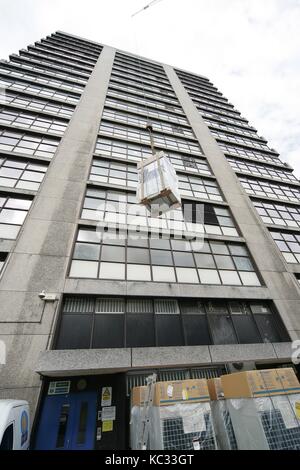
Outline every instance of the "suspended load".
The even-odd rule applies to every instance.
[[[149,158],[139,163],[137,167],[138,171],[138,176],[137,199],[138,203],[146,206],[153,216],[160,215],[181,206],[181,199],[178,187],[178,181],[176,173],[170,161],[164,152],[161,151],[153,155]]]

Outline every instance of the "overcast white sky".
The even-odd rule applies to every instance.
[[[288,162],[295,168],[298,178],[300,174],[299,138],[300,129],[300,0],[163,0],[131,19],[131,14],[145,6],[151,0],[0,0],[0,57],[7,59],[10,54],[57,30],[61,30],[84,37],[207,76],[236,107],[269,141],[271,146],[280,152],[283,160]]]

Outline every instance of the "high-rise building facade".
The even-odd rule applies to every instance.
[[[140,384],[154,370],[160,379],[211,377],[233,371],[291,364],[291,342],[300,337],[300,184],[291,169],[207,78],[67,34],[58,32],[0,62],[0,337],[3,353],[0,368],[0,398],[16,398],[29,400],[34,421],[32,447],[39,449],[120,449],[128,447],[130,388]],[[177,173],[183,207],[156,218],[144,208],[136,205],[137,163],[151,155],[150,138],[145,127],[152,124],[155,148],[166,153]],[[101,417],[103,403],[112,406],[110,424],[104,427]],[[197,207],[202,207],[202,225],[193,223]],[[202,243],[197,242],[189,235],[195,230],[201,232]]]

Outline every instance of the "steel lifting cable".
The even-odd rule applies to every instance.
[[[130,16],[133,17],[137,15],[143,11],[147,9],[155,4],[156,4],[162,1],[163,0],[154,0],[152,1],[144,7],[133,14]]]

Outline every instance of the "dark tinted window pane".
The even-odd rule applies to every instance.
[[[267,314],[262,314],[258,315],[255,315],[255,320],[257,324],[264,342],[280,342],[281,340],[280,336],[276,327],[274,320],[272,316]]]
[[[92,325],[92,315],[88,314],[69,314],[67,315],[63,315],[56,349],[86,349],[90,348],[90,341]]]
[[[178,346],[184,344],[181,323],[179,315],[167,315],[158,314],[156,317],[157,344],[159,346]]]
[[[208,319],[211,333],[213,341],[213,344],[236,344],[237,342],[236,337],[231,320],[229,316],[221,315],[213,315],[209,314]]]
[[[173,263],[172,256],[170,251],[156,250],[151,250],[151,258],[152,264],[157,265],[173,265]]]
[[[12,450],[13,448],[13,424],[11,424],[5,431],[3,435],[2,440],[0,444],[0,450]]]
[[[65,444],[65,439],[67,428],[69,416],[70,406],[69,404],[63,404],[61,408],[61,413],[60,413],[58,430],[56,444],[56,448],[63,448]]]
[[[87,426],[88,410],[88,401],[87,403],[86,401],[81,403],[80,412],[79,423],[77,439],[77,444],[84,444],[86,440],[86,430]]]
[[[130,263],[134,263],[149,264],[149,252],[147,249],[137,248],[128,248],[127,251],[127,262]]]
[[[195,264],[194,263],[193,255],[191,253],[183,252],[175,252],[173,253],[174,259],[174,264],[177,266],[181,266],[194,267]]]
[[[232,320],[236,329],[238,337],[239,343],[243,344],[260,343],[262,342],[259,332],[256,326],[252,317],[245,315],[233,315]]]
[[[206,317],[203,315],[183,315],[183,323],[186,337],[187,345],[204,345],[211,344]]]
[[[104,315],[96,315],[94,328],[93,343],[92,347],[97,349],[106,348],[118,348],[124,347],[124,315],[115,315],[111,314],[107,315]]]
[[[153,314],[127,314],[126,329],[126,347],[146,347],[155,346],[155,342],[154,319]]]

